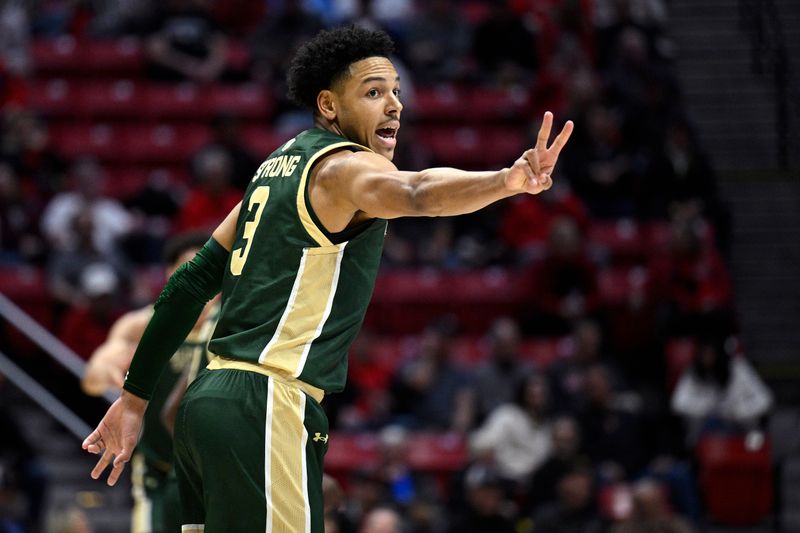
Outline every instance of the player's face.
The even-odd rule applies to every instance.
[[[342,132],[348,139],[368,147],[377,153],[392,160],[397,140],[396,136],[400,126],[400,115],[403,107],[399,100],[400,90],[398,74],[391,62],[385,57],[370,57],[354,63],[349,67],[349,75],[339,82],[334,90],[339,105],[337,111],[337,122]]]

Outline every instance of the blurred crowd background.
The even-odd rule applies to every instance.
[[[438,166],[480,169],[507,167],[534,139],[543,112],[550,109],[560,123],[572,119],[577,127],[559,162],[552,189],[545,194],[508,199],[471,216],[391,221],[373,305],[351,354],[348,388],[325,399],[332,430],[327,470],[341,485],[333,488],[326,532],[700,532],[710,523],[745,525],[768,522],[776,501],[767,422],[775,398],[748,361],[729,273],[733,212],[718,191],[715,167],[698,138],[675,68],[677,50],[667,29],[670,3],[664,0],[324,0],[4,1],[0,7],[0,289],[84,359],[89,357],[121,313],[151,302],[163,284],[162,249],[168,238],[189,230],[211,231],[237,202],[260,161],[296,132],[311,126],[309,112],[295,108],[285,97],[285,70],[297,46],[326,26],[352,22],[392,34],[405,107],[395,163],[406,171]],[[89,519],[98,502],[89,492],[54,509],[46,497],[60,481],[36,456],[48,443],[31,444],[25,421],[15,415],[13,386],[0,380],[4,400],[0,407],[0,532],[40,531],[54,511],[49,531],[104,531]],[[93,426],[103,406],[82,396],[76,383],[5,321],[0,348]]]

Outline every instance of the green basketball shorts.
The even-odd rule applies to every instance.
[[[323,458],[327,449],[328,421],[319,403],[300,388],[277,377],[246,370],[222,369],[204,373],[190,385],[179,409],[175,432],[175,463],[181,502],[182,532],[229,533],[263,531],[267,533],[324,533],[322,484]]]
[[[132,459],[132,487],[133,507],[131,527],[131,533],[163,533],[164,497],[167,473],[160,469],[145,458],[143,454],[136,452]]]

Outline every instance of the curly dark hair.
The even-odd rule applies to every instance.
[[[309,41],[300,47],[292,61],[288,73],[288,95],[296,104],[316,110],[316,100],[320,91],[330,88],[346,71],[351,64],[369,57],[388,57],[394,50],[394,42],[384,31],[373,31],[355,26],[344,26],[322,31]]]

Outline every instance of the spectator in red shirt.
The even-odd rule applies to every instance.
[[[210,148],[197,156],[194,167],[197,184],[189,193],[188,197],[179,214],[174,229],[178,232],[184,232],[190,230],[197,230],[211,232],[241,199],[241,192],[231,185],[231,177],[232,165],[229,156],[219,148]]]
[[[579,227],[574,219],[567,217],[560,217],[552,223],[545,259],[533,269],[533,276],[536,289],[533,297],[534,307],[529,326],[532,333],[546,335],[563,335],[569,332],[573,322],[590,315],[598,309],[599,299],[596,270],[593,264],[589,261]]]

